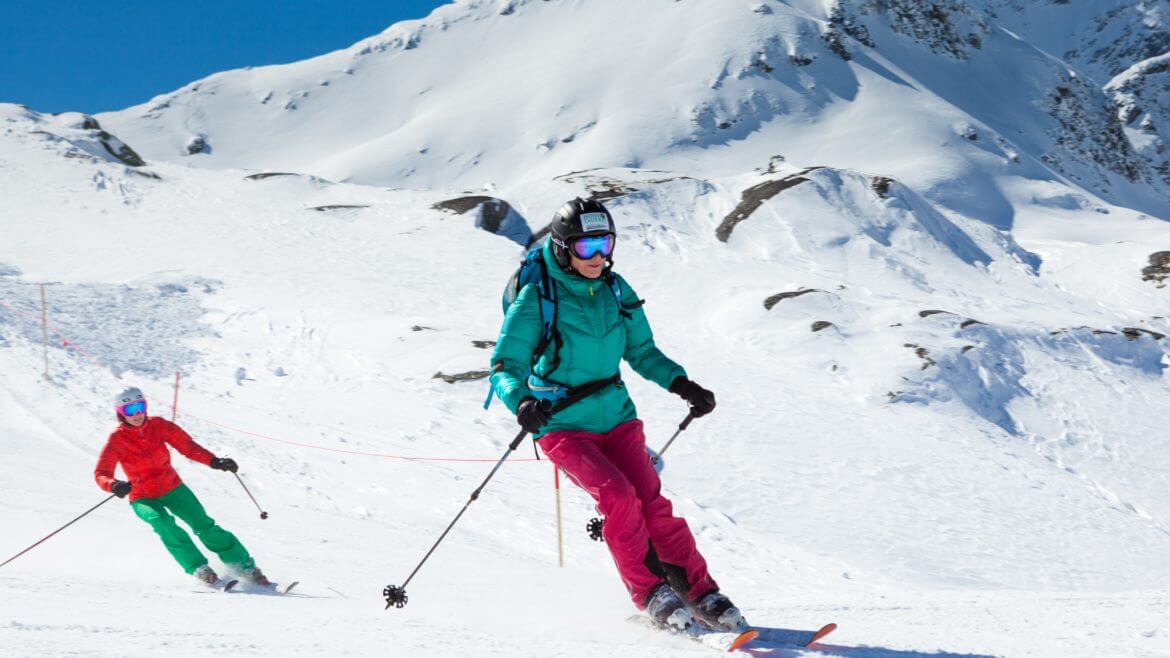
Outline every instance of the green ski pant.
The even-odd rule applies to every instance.
[[[176,524],[175,516],[184,521],[207,548],[216,553],[226,565],[244,570],[254,568],[254,563],[248,552],[233,534],[215,524],[191,490],[183,483],[162,497],[138,499],[130,503],[137,517],[150,524],[172,556],[189,575],[209,561],[198,549],[186,531]]]

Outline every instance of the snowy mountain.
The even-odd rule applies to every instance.
[[[756,625],[791,628],[841,623],[820,654],[773,646],[769,655],[914,656],[1153,656],[1170,654],[1166,617],[1170,515],[1169,377],[1170,189],[1162,140],[1166,3],[1145,1],[769,0],[757,1],[465,0],[308,62],[220,73],[119,113],[51,116],[0,104],[0,421],[5,559],[101,499],[90,472],[111,423],[108,398],[118,386],[135,382],[151,396],[152,413],[169,416],[175,372],[182,372],[178,421],[217,454],[233,456],[270,519],[262,522],[232,477],[175,459],[214,517],[238,534],[277,580],[301,580],[297,598],[201,594],[168,558],[146,526],[116,500],[0,571],[0,648],[6,656],[114,653],[305,655],[701,655],[710,650],[621,622],[633,612],[606,552],[582,531],[593,511],[587,495],[564,484],[566,564],[558,568],[551,468],[521,447],[411,584],[408,607],[384,612],[380,589],[402,580],[502,453],[516,428],[502,404],[482,411],[487,354],[500,328],[499,294],[522,252],[561,202],[578,194],[606,200],[618,223],[617,267],[643,298],[660,346],[717,394],[720,408],[685,431],[665,459],[664,486],[694,531],[716,577]],[[626,373],[653,448],[672,433],[686,409],[676,397]],[[48,283],[50,381],[43,380],[40,283]]]
[[[215,167],[280,168],[360,183],[406,187],[495,185],[507,191],[532,181],[599,166],[683,170],[695,174],[739,172],[780,155],[801,166],[830,164],[904,179],[950,207],[1002,227],[1011,224],[1007,187],[1017,180],[1064,179],[1108,200],[1165,216],[1167,185],[1130,142],[1102,85],[1078,72],[1075,65],[1118,61],[1121,52],[1064,61],[1043,48],[1091,50],[1100,33],[1087,34],[1074,44],[1058,41],[1037,27],[1028,41],[997,22],[1000,14],[1018,22],[1050,18],[1010,4],[859,0],[849,2],[633,3],[600,0],[592,2],[466,2],[442,7],[427,19],[395,25],[379,36],[307,62],[222,73],[125,111],[98,117],[152,158]],[[567,47],[562,36],[569,25],[614,44],[638,44],[637,49]],[[1150,28],[1113,19],[1112,30],[1160,35],[1161,22]],[[1078,7],[1080,22],[1103,19]],[[1088,3],[1124,9],[1132,2]],[[859,141],[881,149],[857,149]]]

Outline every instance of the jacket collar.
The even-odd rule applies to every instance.
[[[605,285],[605,276],[592,280],[566,272],[559,266],[552,251],[551,241],[547,241],[543,249],[543,255],[547,269],[551,277],[574,294],[580,296],[589,296],[594,295],[601,291]]]
[[[134,435],[141,436],[154,418],[148,414],[142,425],[135,427],[125,422],[119,421],[117,431]]]

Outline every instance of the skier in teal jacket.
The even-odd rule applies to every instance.
[[[627,282],[611,270],[616,230],[611,214],[599,201],[576,199],[564,205],[554,217],[550,238],[541,255],[557,296],[552,340],[544,340],[540,286],[527,284],[509,307],[492,357],[494,390],[527,430],[531,432],[548,458],[593,497],[605,518],[603,536],[635,605],[644,610],[660,625],[684,629],[696,620],[706,627],[733,631],[747,626],[738,609],[718,589],[684,519],[673,516],[671,502],[661,494],[661,484],[647,452],[642,425],[633,402],[620,378],[620,363],[624,359],[639,375],[684,398],[697,418],[715,408],[714,395],[688,379],[684,369],[658,350],[640,301]],[[544,400],[554,400],[591,383],[605,386],[553,415]]]

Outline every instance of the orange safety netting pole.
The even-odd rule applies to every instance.
[[[177,414],[177,400],[179,391],[180,373],[176,371],[172,408],[172,422],[176,422]]]

